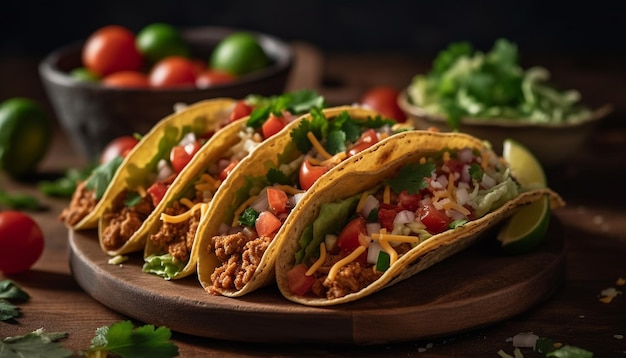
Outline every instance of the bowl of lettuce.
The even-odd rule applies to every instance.
[[[417,128],[436,128],[442,131],[458,131],[467,133],[489,141],[496,151],[500,151],[504,139],[513,138],[533,151],[544,165],[562,164],[578,150],[600,118],[607,114],[609,107],[593,110],[583,104],[580,93],[574,89],[563,90],[550,83],[550,74],[547,69],[539,66],[523,69],[519,62],[517,45],[505,39],[498,39],[488,52],[477,51],[467,42],[454,42],[436,56],[429,73],[415,75],[410,84],[399,96],[398,103]]]

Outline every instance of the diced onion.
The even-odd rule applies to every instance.
[[[328,251],[330,251],[334,250],[338,238],[337,235],[331,234],[326,234],[325,237],[324,242],[326,247]]]
[[[465,205],[469,200],[470,199],[469,194],[466,188],[458,188],[455,193],[456,195],[456,202],[460,205]]]
[[[517,333],[513,338],[513,346],[521,348],[534,348],[539,337],[536,335],[532,333]]]
[[[464,147],[457,152],[457,159],[463,163],[467,163],[471,162],[474,157],[471,148],[467,147]]]
[[[302,199],[305,194],[305,192],[301,192],[294,194],[295,195],[289,197],[289,202],[294,208],[298,203],[301,199]],[[327,247],[328,249],[328,246]]]
[[[223,235],[227,234],[230,230],[232,228],[228,225],[224,223],[223,223],[219,226],[218,230],[218,234]]]
[[[467,183],[471,182],[471,176],[469,171],[470,167],[470,165],[466,164],[464,165],[463,166],[461,172],[461,182],[463,182]]]
[[[368,248],[367,257],[367,262],[370,264],[376,264],[378,259],[379,254],[381,250],[381,246],[378,242],[374,241],[375,242],[371,242]]]
[[[366,217],[367,218],[371,212],[373,210],[379,207],[379,200],[377,199],[372,195],[368,195],[365,200],[360,212],[362,216]]]
[[[266,189],[263,189],[259,194],[256,200],[250,205],[256,212],[260,213],[263,211],[267,210],[269,206],[268,197],[267,199]]]
[[[167,160],[163,159],[161,159],[157,164],[157,168],[158,172],[156,180],[157,181],[163,180],[174,174],[174,172]]]
[[[196,141],[196,137],[195,133],[191,132],[189,132],[180,140],[179,145],[181,146],[185,146],[189,144],[194,144]]]
[[[415,220],[415,213],[409,210],[401,210],[395,217],[393,222],[394,226],[398,224],[401,225],[411,222]]]
[[[257,236],[257,235],[256,231],[246,226],[245,226],[242,231],[243,234],[248,238],[256,238]]]
[[[377,222],[371,222],[366,224],[367,231],[370,236],[375,233],[380,233],[381,228],[381,224]]]

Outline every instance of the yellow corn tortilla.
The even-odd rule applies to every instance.
[[[232,172],[224,183],[219,188],[210,205],[208,213],[201,222],[195,243],[199,246],[193,250],[198,253],[197,263],[198,277],[203,287],[207,290],[212,286],[211,275],[220,264],[218,259],[214,253],[207,250],[209,240],[214,236],[218,235],[220,224],[232,222],[235,210],[254,193],[247,192],[255,178],[264,178],[270,168],[276,168],[283,164],[296,162],[304,159],[304,154],[297,149],[291,137],[291,130],[297,127],[302,120],[310,119],[311,115],[307,113],[288,125],[279,133],[262,144],[240,162],[236,171]],[[265,252],[250,281],[241,290],[221,290],[220,294],[230,297],[239,297],[274,282],[274,266],[278,252],[276,249],[288,232],[283,224]],[[359,107],[347,106],[340,106],[322,110],[326,118],[334,118],[346,110],[352,118],[359,120],[381,115],[377,112]],[[292,221],[293,212],[287,216],[286,222]]]
[[[119,193],[126,189],[135,190],[140,186],[147,189],[153,182],[159,155],[169,156],[171,148],[160,148],[161,140],[167,135],[175,146],[186,133],[184,128],[193,128],[205,133],[218,130],[220,125],[227,119],[235,103],[235,99],[223,98],[219,98],[198,102],[187,107],[180,111],[162,119],[144,136],[138,144],[127,156],[115,175],[99,203],[90,220],[98,220],[99,239],[102,250],[109,255],[114,256],[142,250],[144,249],[147,231],[158,217],[155,213],[159,214],[167,200],[162,200],[140,227],[121,247],[111,250],[105,247],[102,240],[102,232],[109,223],[105,218],[105,214],[112,210],[113,202]],[[214,135],[194,157],[194,160],[203,154],[203,149],[213,145]],[[186,174],[189,165],[177,176],[177,180],[191,175],[191,170]],[[175,186],[170,184],[168,192],[172,191]]]
[[[327,306],[345,303],[364,298],[384,288],[408,278],[467,247],[479,238],[481,233],[511,215],[520,207],[548,196],[553,209],[566,205],[561,197],[550,189],[543,189],[523,192],[494,211],[478,219],[469,222],[460,227],[435,235],[419,244],[402,256],[378,279],[362,290],[336,299],[304,297],[291,293],[288,286],[287,272],[295,265],[295,254],[300,248],[298,240],[306,227],[312,223],[319,214],[322,204],[334,202],[353,196],[376,186],[385,179],[392,176],[403,166],[447,149],[468,147],[477,148],[486,145],[479,139],[468,135],[456,133],[442,133],[426,131],[412,131],[394,135],[358,155],[342,163],[311,188],[309,193],[295,209],[292,214],[295,218],[287,223],[283,229],[287,233],[279,248],[275,248],[276,262],[276,280],[280,291],[284,297],[291,301],[310,306]]]

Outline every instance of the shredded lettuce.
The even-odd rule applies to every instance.
[[[509,177],[504,181],[487,190],[480,190],[475,197],[469,203],[474,209],[477,217],[481,217],[490,212],[498,208],[508,201],[516,197],[519,193],[519,189],[514,180]]]
[[[143,272],[150,273],[157,275],[169,280],[177,276],[183,269],[186,263],[178,260],[168,253],[163,255],[151,255],[146,258],[142,269]]]

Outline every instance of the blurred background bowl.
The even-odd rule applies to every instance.
[[[459,131],[489,141],[496,152],[501,154],[503,141],[508,138],[514,139],[531,150],[544,166],[554,166],[566,163],[582,145],[602,117],[610,112],[610,107],[606,106],[595,111],[586,119],[573,123],[534,123],[508,120],[463,118],[460,124]],[[398,105],[405,112],[407,119],[412,122],[417,129],[436,128],[443,132],[450,132],[451,128],[444,117],[431,115],[422,108],[409,102],[406,90],[403,90],[398,97]]]
[[[283,92],[295,60],[292,46],[270,34],[248,31],[257,37],[260,44],[272,62],[270,66],[258,71],[240,76],[235,82],[202,88],[142,89],[112,88],[97,83],[83,82],[74,79],[69,72],[73,69],[82,66],[81,55],[82,43],[76,43],[56,50],[43,59],[39,66],[39,71],[46,93],[63,128],[69,136],[76,150],[89,160],[95,160],[109,141],[116,137],[136,133],[144,134],[159,120],[174,112],[174,105],[178,103],[190,104],[205,99],[220,97],[240,99],[250,94],[257,94],[265,96],[276,95]],[[208,60],[213,49],[219,41],[231,33],[244,30],[232,28],[216,27],[199,27],[181,30],[182,36],[189,45],[193,56]]]

